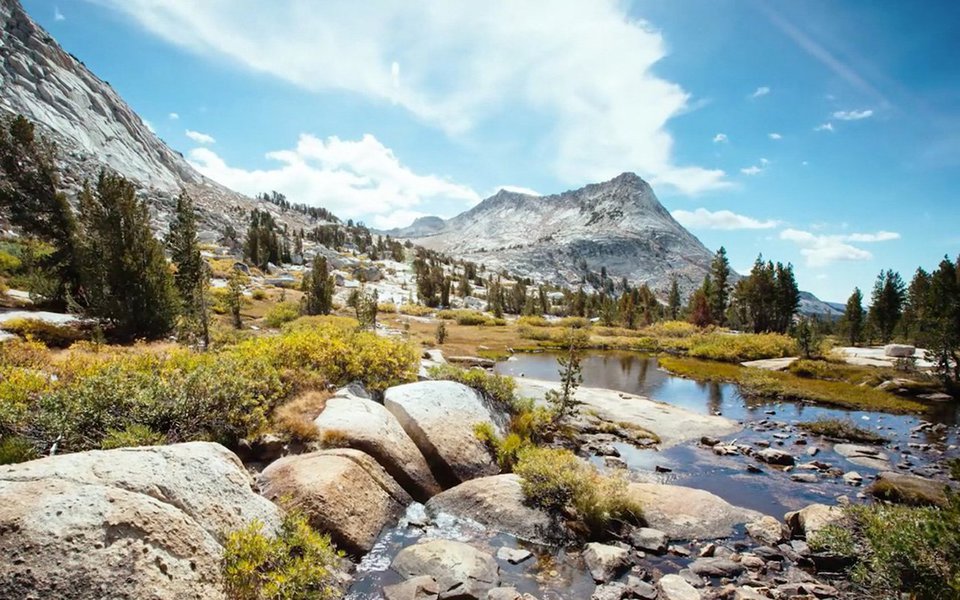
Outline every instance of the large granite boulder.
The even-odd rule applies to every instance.
[[[877,479],[868,490],[873,496],[887,501],[917,506],[929,505],[934,506],[946,506],[947,500],[945,490],[948,486],[943,482],[902,473],[886,471],[878,474]]]
[[[357,450],[347,449],[334,449],[281,458],[270,465],[261,474],[259,480],[264,496],[288,508],[302,511],[313,527],[329,533],[338,547],[350,553],[363,554],[370,550],[384,526],[398,519],[412,499],[371,457]]]
[[[483,400],[476,391],[460,383],[448,381],[422,381],[388,388],[384,394],[384,405],[395,417],[423,454],[438,482],[447,488],[474,478],[497,474],[499,470],[486,446],[475,436],[475,425],[486,422],[500,432]]]
[[[784,517],[784,521],[794,536],[802,536],[809,540],[813,536],[827,526],[841,522],[844,518],[843,511],[840,507],[821,504],[812,504],[800,510],[786,513]]]
[[[469,518],[495,530],[528,541],[538,543],[548,543],[556,539],[558,533],[552,530],[550,517],[542,511],[525,504],[519,476],[512,474],[502,474],[470,480],[441,493],[426,503],[426,511],[433,516],[439,513],[445,513],[459,517]]]
[[[644,518],[649,526],[665,533],[672,539],[700,539],[724,537],[732,535],[734,527],[758,519],[762,515],[755,511],[731,505],[721,498],[707,491],[679,486],[651,483],[631,483],[628,488],[629,494],[642,505]]]
[[[97,451],[58,456],[0,468],[0,565],[0,597],[27,600],[53,598],[69,600],[118,599],[223,599],[220,565],[222,553],[221,540],[230,532],[258,519],[271,529],[281,522],[279,508],[253,492],[251,480],[236,457],[216,443],[191,443],[165,446]]]
[[[390,567],[406,579],[427,575],[435,579],[439,589],[439,599],[450,598],[484,600],[490,590],[498,586],[500,581],[498,564],[493,557],[463,542],[437,539],[419,543],[406,547],[398,553]]]
[[[386,472],[416,500],[424,502],[441,490],[420,451],[395,418],[384,406],[371,400],[352,395],[342,394],[327,401],[325,408],[314,422],[322,435],[337,434],[346,446],[360,450],[376,459]]]

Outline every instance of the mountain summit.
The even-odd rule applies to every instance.
[[[483,264],[495,270],[506,269],[511,273],[561,285],[578,285],[588,272],[600,272],[604,267],[608,276],[616,280],[624,277],[634,284],[647,283],[653,290],[665,292],[675,274],[682,290],[688,292],[701,283],[708,270],[712,254],[698,239],[679,224],[659,201],[648,183],[634,173],[624,173],[611,180],[555,195],[537,196],[502,190],[469,210],[440,224],[437,219],[420,220],[409,228],[390,231],[392,235],[407,238],[422,246]]]

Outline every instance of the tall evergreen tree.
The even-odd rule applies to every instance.
[[[929,358],[933,359],[935,365],[934,369],[948,386],[956,386],[960,381],[960,257],[955,263],[945,256],[937,268],[931,275],[928,305],[929,319],[932,323],[930,330],[934,333],[929,336]]]
[[[712,286],[709,292],[710,307],[713,320],[719,325],[726,325],[726,317],[725,317],[729,302],[730,281],[731,269],[725,248],[721,246],[717,252],[711,264],[710,275],[712,282]]]
[[[875,283],[871,298],[871,306],[869,312],[870,321],[875,328],[882,343],[888,343],[892,338],[895,330],[901,318],[906,293],[903,281],[898,272],[890,270],[880,272]]]
[[[704,286],[695,291],[690,300],[690,322],[700,327],[706,327],[712,323],[712,317],[710,313],[710,304],[709,299],[705,291]]]
[[[305,276],[302,282],[302,289],[304,293],[301,310],[305,315],[314,315],[329,314],[332,309],[332,300],[335,284],[333,276],[329,274],[328,264],[325,257],[317,255],[313,261],[310,273]]]
[[[789,263],[785,266],[778,262],[774,268],[775,282],[774,317],[774,331],[781,333],[787,332],[791,325],[800,303],[800,292],[794,275],[793,268]]]
[[[671,285],[668,298],[668,309],[671,320],[677,320],[679,317],[682,301],[677,279],[674,275],[671,280]]]
[[[60,190],[60,179],[56,164],[56,147],[35,133],[34,125],[22,115],[10,118],[0,118],[0,212],[12,225],[21,229],[25,236],[35,238],[52,246],[54,251],[40,260],[38,267],[52,276],[54,280],[51,285],[33,291],[51,295],[46,299],[64,307],[70,299],[78,300],[81,282],[80,262],[76,220],[65,195]]]
[[[121,336],[155,338],[167,334],[172,329],[177,311],[177,299],[172,277],[160,243],[152,234],[147,206],[137,198],[133,184],[121,176],[102,171],[95,189],[86,184],[80,196],[80,210],[82,273],[84,295],[91,315],[112,324]]]
[[[176,271],[174,275],[174,283],[180,299],[181,315],[185,330],[189,333],[197,333],[205,348],[209,343],[209,332],[207,302],[207,269],[199,248],[197,221],[192,198],[183,190],[177,199],[176,209],[166,240]]]
[[[232,323],[235,329],[242,329],[242,324],[241,311],[243,304],[243,292],[248,280],[247,276],[243,272],[238,269],[233,269],[228,277],[227,284],[226,304],[230,314]]]
[[[862,305],[863,299],[862,293],[859,288],[855,288],[853,292],[847,301],[843,318],[843,325],[849,342],[851,346],[857,346],[862,340],[864,325],[864,310]]]

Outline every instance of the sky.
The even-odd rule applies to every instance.
[[[868,291],[880,269],[893,268],[909,279],[917,266],[934,267],[944,255],[960,255],[960,42],[960,3],[809,0],[788,3],[744,0],[577,0],[446,2],[274,0],[23,0],[25,8],[66,49],[111,84],[166,142],[208,176],[244,193],[278,190],[294,201],[317,205],[381,229],[406,225],[420,215],[454,216],[502,188],[547,195],[634,171],[650,182],[662,203],[712,250],[725,245],[734,268],[745,274],[757,256],[794,264],[800,286],[829,301],[844,301],[856,285]]]

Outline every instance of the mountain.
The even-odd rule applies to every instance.
[[[186,189],[194,198],[203,223],[209,231],[206,237],[218,236],[229,224],[238,231],[245,229],[248,212],[259,203],[201,175],[179,154],[166,145],[108,84],[89,71],[77,58],[64,51],[53,38],[27,15],[17,0],[0,0],[0,112],[22,114],[37,124],[41,134],[57,143],[63,185],[72,197],[85,180],[93,180],[104,166],[138,183],[152,209],[155,229],[164,232],[174,207],[175,197],[181,188]],[[294,226],[306,226],[306,217],[289,211],[284,214],[274,205],[262,203],[282,221]]]
[[[701,283],[709,268],[712,254],[697,238],[676,222],[658,200],[649,184],[633,173],[624,173],[612,180],[549,196],[536,196],[502,190],[471,209],[445,222],[436,217],[420,219],[409,227],[388,232],[393,236],[410,239],[416,244],[460,258],[484,264],[488,268],[566,286],[578,286],[588,272],[598,273],[605,267],[608,276],[617,281],[625,277],[634,284],[647,283],[654,290],[666,293],[675,274],[683,292],[690,292]]]
[[[826,302],[821,300],[809,292],[800,292],[800,304],[798,312],[803,315],[824,317],[833,320],[841,319],[845,311],[845,305],[841,304]]]

